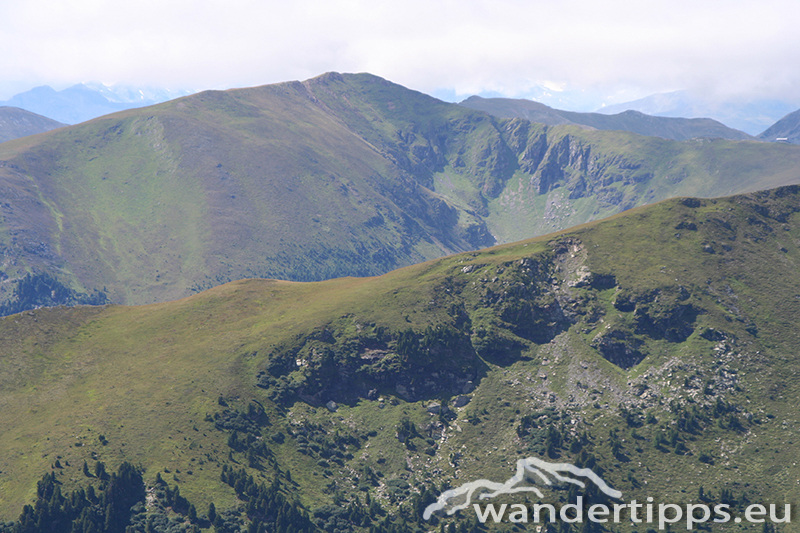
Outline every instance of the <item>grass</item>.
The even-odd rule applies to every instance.
[[[68,488],[93,482],[81,473],[83,461],[101,460],[113,469],[124,459],[143,466],[148,483],[159,473],[201,510],[212,500],[221,510],[235,504],[234,492],[218,479],[222,465],[246,464],[245,454],[227,448],[228,433],[215,429],[213,415],[222,411],[220,396],[233,408],[244,410],[252,399],[264,405],[270,422],[262,432],[277,461],[277,469],[249,470],[264,482],[291,472],[290,490],[310,509],[332,501],[336,492],[347,499],[363,493],[357,480],[367,465],[379,475],[369,491],[389,508],[403,501],[386,482],[400,478],[415,487],[477,479],[507,480],[518,458],[539,454],[537,441],[520,438],[516,430],[525,415],[552,408],[565,435],[589,433],[589,450],[599,459],[605,480],[631,498],[657,497],[661,501],[695,501],[699,485],[715,496],[724,488],[748,492],[751,501],[795,501],[798,497],[792,460],[797,450],[792,400],[796,396],[798,283],[792,273],[800,257],[796,189],[776,192],[693,203],[675,200],[636,210],[566,232],[415,265],[373,278],[346,278],[314,283],[249,280],[233,282],[175,302],[132,307],[64,308],[41,309],[0,319],[3,343],[0,432],[0,516],[11,520],[35,494],[35,481],[59,459],[58,479]],[[340,340],[356,337],[363,324],[376,324],[391,332],[453,323],[452,303],[464,306],[473,330],[490,324],[520,344],[520,349],[484,358],[486,372],[466,407],[452,409],[456,417],[444,422],[427,411],[429,403],[455,397],[460,391],[443,390],[414,401],[402,400],[391,383],[379,389],[377,400],[341,401],[335,413],[316,403],[270,401],[270,391],[253,386],[267,361],[293,342],[328,328]],[[562,309],[579,311],[573,323],[546,342],[532,342],[518,336],[502,301],[551,302],[560,297]],[[697,431],[680,433],[686,456],[654,444],[676,426],[681,409],[708,409],[718,397],[736,406],[745,433],[723,428],[711,417]],[[643,343],[648,357],[628,371],[610,363],[593,346],[593,339],[607,327],[628,332]],[[320,425],[321,439],[346,434],[355,439],[341,465],[298,450],[297,429],[308,423]],[[686,340],[675,342],[638,327],[642,315],[665,316],[685,303],[701,309]],[[569,286],[584,266],[594,275],[614,275],[614,286]],[[619,405],[658,419],[632,429],[620,414]],[[407,419],[420,431],[409,449],[397,439],[397,429]],[[611,456],[611,431],[620,436],[627,463]],[[614,304],[623,292],[634,300],[636,311],[620,311]],[[531,291],[495,301],[490,296],[524,285]],[[723,341],[704,338],[709,327],[725,333]],[[559,460],[576,461],[577,455],[562,447]],[[701,452],[712,456],[712,464],[698,461]]]

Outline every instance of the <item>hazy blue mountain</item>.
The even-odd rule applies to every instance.
[[[526,99],[484,98],[473,96],[459,104],[474,110],[483,111],[501,118],[519,118],[549,125],[576,125],[592,129],[605,130],[629,131],[637,134],[681,141],[699,137],[738,140],[752,140],[751,136],[741,131],[730,128],[715,120],[707,118],[683,118],[654,116],[631,110],[612,115],[574,112],[555,109],[544,104]]]
[[[654,94],[641,99],[619,104],[610,105],[597,110],[600,114],[614,114],[629,110],[633,110],[655,116],[696,118],[707,117],[718,121],[729,127],[743,131],[751,135],[758,135],[788,113],[794,111],[800,103],[769,99],[738,101],[713,101],[695,95],[688,91],[677,91],[673,92]]]
[[[198,91],[182,89],[178,90],[159,87],[141,86],[119,85],[108,85],[96,82],[90,82],[82,85],[97,92],[102,95],[111,102],[118,103],[143,105],[150,105],[167,101],[197,92]]]
[[[59,91],[47,86],[40,86],[14,96],[0,105],[16,107],[47,117],[66,124],[77,124],[104,115],[122,110],[156,104],[191,93],[191,91],[170,91],[165,89],[139,88],[128,86],[107,86],[97,83],[78,84]]]

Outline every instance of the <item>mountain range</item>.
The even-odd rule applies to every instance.
[[[800,101],[789,101],[770,99],[740,100],[721,100],[700,96],[685,90],[666,93],[659,93],[633,101],[605,106],[596,111],[600,114],[616,114],[629,110],[633,110],[655,116],[696,118],[697,117],[710,117],[730,127],[743,131],[756,137],[783,117],[799,108]]]
[[[1,205],[0,244],[4,258],[0,296],[3,314],[43,305],[111,302],[133,304],[172,300],[231,280],[256,277],[309,281],[345,276],[369,276],[437,257],[548,233],[671,197],[685,195],[712,197],[797,183],[800,178],[800,148],[791,145],[703,138],[680,142],[617,131],[590,131],[574,126],[549,126],[520,119],[503,119],[430,97],[368,74],[328,74],[310,80],[228,91],[209,91],[144,108],[127,110],[73,126],[0,144],[0,186],[9,200]]]
[[[109,86],[97,83],[81,83],[58,91],[48,86],[40,86],[15,95],[6,101],[0,102],[0,106],[17,107],[49,118],[65,124],[77,124],[104,115],[122,110],[156,104],[188,94],[192,91],[123,86]]]
[[[0,406],[0,531],[181,531],[295,531],[390,532],[520,530],[514,523],[480,526],[472,510],[425,521],[421,512],[444,490],[476,479],[503,481],[512,477],[517,460],[530,456],[591,469],[628,502],[723,505],[740,518],[749,504],[778,504],[778,517],[800,497],[796,409],[800,307],[800,187],[795,186],[719,199],[678,198],[632,210],[601,221],[526,241],[451,256],[397,270],[382,276],[303,283],[269,280],[238,280],[178,301],[140,306],[106,306],[38,309],[0,319]],[[589,488],[533,481],[543,492],[542,502],[561,505],[582,494],[591,503],[613,504]],[[596,523],[594,531],[641,531],[658,525]],[[752,531],[752,524],[730,522],[702,524],[707,531]],[[502,503],[532,503],[523,493]],[[785,522],[766,530],[787,532]]]
[[[769,99],[739,99],[711,98],[686,90],[655,94],[628,102],[609,104],[607,96],[595,91],[583,89],[559,89],[537,86],[525,93],[524,99],[509,99],[493,93],[482,93],[474,98],[489,100],[506,100],[541,103],[566,113],[579,112],[585,113],[595,110],[599,114],[618,114],[632,110],[655,116],[678,118],[709,118],[754,136],[758,135],[783,117],[800,107],[800,101]],[[132,85],[85,82],[57,91],[48,86],[41,86],[15,95],[0,104],[22,108],[71,125],[124,109],[152,105],[198,92],[194,90]],[[458,96],[453,91],[435,91],[433,95],[449,102],[458,102]]]
[[[730,128],[719,122],[708,118],[679,118],[652,116],[630,109],[614,115],[572,112],[555,109],[535,101],[520,99],[493,98],[489,99],[474,96],[460,102],[460,105],[504,118],[520,118],[531,121],[551,125],[562,125],[566,124],[577,125],[592,129],[629,131],[641,135],[658,137],[680,141],[700,137],[739,140],[754,140],[751,136],[741,131]]]

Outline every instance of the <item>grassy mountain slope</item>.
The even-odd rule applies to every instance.
[[[299,83],[267,87],[253,91],[205,93],[143,111],[131,111],[76,126],[35,145],[9,146],[9,152],[23,155],[9,158],[6,178],[19,198],[9,214],[25,241],[46,243],[41,252],[16,249],[30,266],[69,269],[79,281],[107,288],[113,301],[148,301],[175,298],[192,289],[242,277],[267,276],[294,279],[322,279],[341,274],[368,275],[453,251],[478,247],[491,241],[479,231],[462,235],[470,223],[458,220],[458,212],[395,167],[330,113],[313,103],[306,88]]]
[[[17,108],[5,106],[0,106],[0,143],[6,141],[55,129],[64,126],[64,124],[40,115]]]
[[[517,119],[503,120],[438,100],[367,74],[350,75],[328,74],[307,81],[220,92],[206,92],[143,109],[125,111],[32,138],[20,139],[0,145],[0,186],[8,200],[1,205],[0,245],[4,257],[0,295],[6,312],[42,305],[81,302],[143,303],[170,300],[234,279],[261,277],[309,281],[349,275],[372,275],[446,254],[531,237],[677,195],[716,196],[794,183],[800,178],[800,148],[714,139],[681,143],[620,132],[584,131],[573,126],[550,127]],[[69,298],[50,298],[49,294],[69,294]]]
[[[532,455],[591,466],[628,501],[697,502],[701,485],[708,501],[783,503],[799,498],[795,410],[800,282],[795,274],[800,262],[800,187],[714,200],[675,199],[560,233],[415,265],[375,278],[348,278],[312,283],[259,280],[236,281],[179,301],[135,307],[114,306],[40,309],[0,319],[4,356],[0,362],[0,516],[10,520],[35,497],[36,479],[51,469],[65,491],[99,481],[81,473],[83,461],[116,467],[123,459],[145,467],[145,482],[152,487],[158,474],[201,510],[213,501],[219,510],[236,505],[235,489],[220,481],[223,470],[242,468],[257,481],[278,482],[283,493],[305,505],[316,525],[360,531],[387,519],[415,531],[420,491],[480,478],[502,481],[512,476],[515,460]],[[357,527],[344,514],[368,495],[382,507]],[[563,501],[566,490],[546,495]],[[712,530],[739,531],[733,524]]]
[[[520,118],[534,122],[539,122],[550,125],[574,124],[601,130],[623,130],[647,136],[652,136],[681,141],[697,137],[720,138],[734,140],[753,140],[751,136],[741,131],[730,128],[715,120],[707,118],[678,118],[654,116],[631,110],[611,115],[596,113],[584,113],[559,110],[531,100],[519,99],[491,98],[485,99],[475,95],[458,104],[476,110],[483,111],[502,118]]]
[[[800,144],[800,109],[787,115],[773,125],[758,136],[762,140],[770,142],[774,142],[780,138],[787,139],[788,142],[795,144]]]

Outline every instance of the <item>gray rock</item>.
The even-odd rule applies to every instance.
[[[404,385],[398,384],[394,387],[398,395],[402,398],[406,400],[408,400],[410,396],[408,391],[406,387]]]
[[[466,405],[470,402],[471,398],[465,395],[459,395],[454,401],[454,405],[457,409]]]
[[[441,404],[437,403],[432,403],[427,407],[427,411],[432,414],[438,414],[442,411],[442,407]]]

